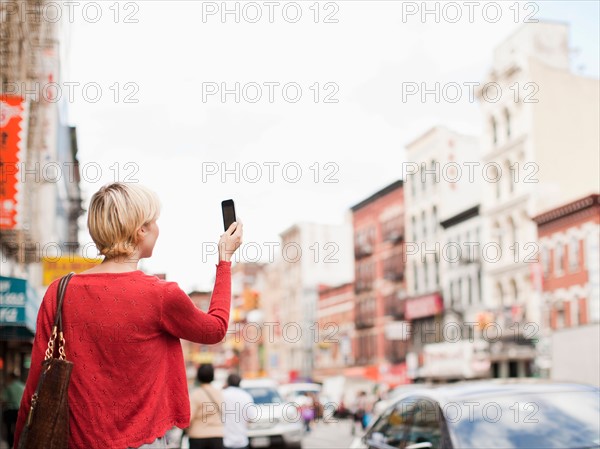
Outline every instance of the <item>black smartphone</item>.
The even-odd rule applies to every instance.
[[[234,203],[233,199],[228,199],[221,202],[224,226],[225,232],[229,228],[232,223],[236,221],[236,217]]]

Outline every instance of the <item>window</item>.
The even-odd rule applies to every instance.
[[[512,296],[513,304],[517,304],[519,299],[518,289],[516,281],[513,279],[511,280],[511,284]]]
[[[413,243],[416,243],[418,238],[417,233],[416,218],[417,217],[413,216],[411,218],[411,225],[412,239]]]
[[[555,273],[558,277],[559,276],[563,274],[564,266],[564,247],[562,243],[559,243],[556,245],[554,257],[555,255]]]
[[[506,135],[507,139],[510,138],[511,134],[511,117],[509,112],[508,109],[505,109],[504,112],[505,117]]]
[[[470,275],[467,279],[467,296],[468,304],[469,306],[473,304],[473,300],[472,283],[472,279]]]
[[[496,241],[498,245],[500,250],[500,254],[502,254],[503,246],[502,238],[502,234],[498,222],[495,222],[492,228],[493,232],[493,237]]]
[[[430,169],[434,176],[433,177],[433,190],[435,191],[437,190],[437,186],[439,181],[437,169],[437,162],[434,160],[432,160],[430,164],[431,165],[431,169]]]
[[[440,447],[440,443],[442,435],[441,428],[441,423],[444,418],[440,408],[434,403],[427,399],[418,399],[411,421],[411,425],[408,432],[406,444],[409,445],[421,443],[431,443],[431,447],[436,448]]]
[[[569,264],[569,270],[572,272],[576,271],[579,267],[579,239],[574,236],[570,238],[569,247],[569,258],[568,256]]]
[[[491,125],[492,139],[494,146],[496,145],[498,141],[497,136],[497,125],[496,121],[494,117],[491,117],[490,124]]]
[[[423,262],[424,283],[424,288],[426,291],[429,287],[429,276],[428,269],[429,271],[428,262],[426,258]]]
[[[414,291],[417,292],[418,292],[419,288],[418,280],[419,274],[417,268],[417,261],[413,262],[413,273],[414,287]]]
[[[502,184],[501,180],[502,178],[501,174],[499,170],[499,166],[493,165],[491,170],[490,171],[490,178],[491,182],[495,182],[496,193],[496,197],[498,200],[501,196],[502,190]]]
[[[549,251],[547,247],[543,246],[541,250],[540,259],[541,257],[540,263],[541,261],[543,272],[543,274],[545,278],[549,276],[548,275],[550,270],[550,260]]]
[[[501,307],[505,306],[504,305],[504,295],[502,286],[499,282],[496,287],[497,297],[497,304]]]
[[[413,411],[416,404],[414,398],[409,398],[399,402],[395,407],[388,408],[383,414],[380,419],[376,421],[367,436],[368,446],[379,447],[382,443],[394,447],[399,447],[404,441],[407,433],[407,429],[409,418]]]
[[[509,236],[508,234],[509,242],[508,240],[509,245],[512,245],[517,242],[517,228],[514,221],[512,217],[508,217],[508,228]],[[514,251],[517,251],[517,245],[514,245]]]
[[[435,236],[436,234],[438,224],[437,220],[438,220],[437,206],[433,206],[432,217],[432,225],[431,227],[433,235]]]
[[[426,215],[425,211],[422,211],[421,217],[422,223],[422,236],[423,240],[426,240],[427,236],[427,226]]]
[[[511,167],[510,161],[506,160],[508,161],[505,161],[505,168],[506,172],[504,175],[506,178],[508,182],[509,188],[509,192],[512,193],[514,192],[514,187],[515,183],[514,180],[514,176],[512,172]]]

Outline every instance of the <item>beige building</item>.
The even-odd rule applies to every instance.
[[[531,278],[537,258],[537,228],[531,217],[554,206],[593,192],[598,189],[599,169],[599,81],[582,77],[571,72],[569,66],[568,28],[566,24],[541,22],[522,26],[495,50],[492,68],[478,94],[485,123],[482,166],[484,178],[482,208],[484,234],[481,244],[489,249],[483,252],[484,286],[486,305],[493,315],[493,321],[499,325],[503,336],[514,335],[519,342],[506,342],[491,348],[494,359],[492,369],[494,377],[525,376],[531,373],[535,352],[524,336],[523,328],[528,323],[541,323],[540,293],[532,287]]]
[[[318,289],[320,284],[338,285],[351,281],[353,277],[352,229],[350,223],[338,225],[329,225],[303,222],[295,224],[280,234],[281,244],[276,253],[276,259],[261,272],[259,283],[265,325],[263,335],[267,340],[264,346],[267,374],[283,382],[303,377],[311,377],[313,372],[315,343],[319,333],[317,314]]]
[[[408,296],[406,311],[411,325],[412,341],[410,353],[407,357],[408,372],[409,378],[448,379],[463,377],[463,364],[470,362],[458,356],[453,358],[454,366],[439,370],[434,356],[427,356],[444,341],[450,339],[470,338],[469,329],[461,324],[466,321],[472,322],[481,306],[480,261],[474,243],[479,241],[481,233],[479,206],[481,198],[481,179],[473,174],[473,165],[481,160],[481,149],[479,139],[475,136],[464,135],[442,126],[436,126],[407,145],[407,161],[405,165],[405,207],[407,235],[407,284]]]

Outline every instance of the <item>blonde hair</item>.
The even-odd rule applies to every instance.
[[[90,234],[99,252],[107,258],[111,258],[119,256],[128,256],[133,253],[138,242],[138,231],[143,225],[158,219],[160,212],[160,203],[155,193],[139,184],[128,184],[116,182],[104,186],[91,197],[87,221]]]

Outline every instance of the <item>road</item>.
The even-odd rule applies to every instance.
[[[321,422],[315,423],[311,431],[303,440],[302,449],[345,449],[349,448],[354,438],[351,434],[351,426],[349,420],[337,420],[338,422],[325,423]]]

